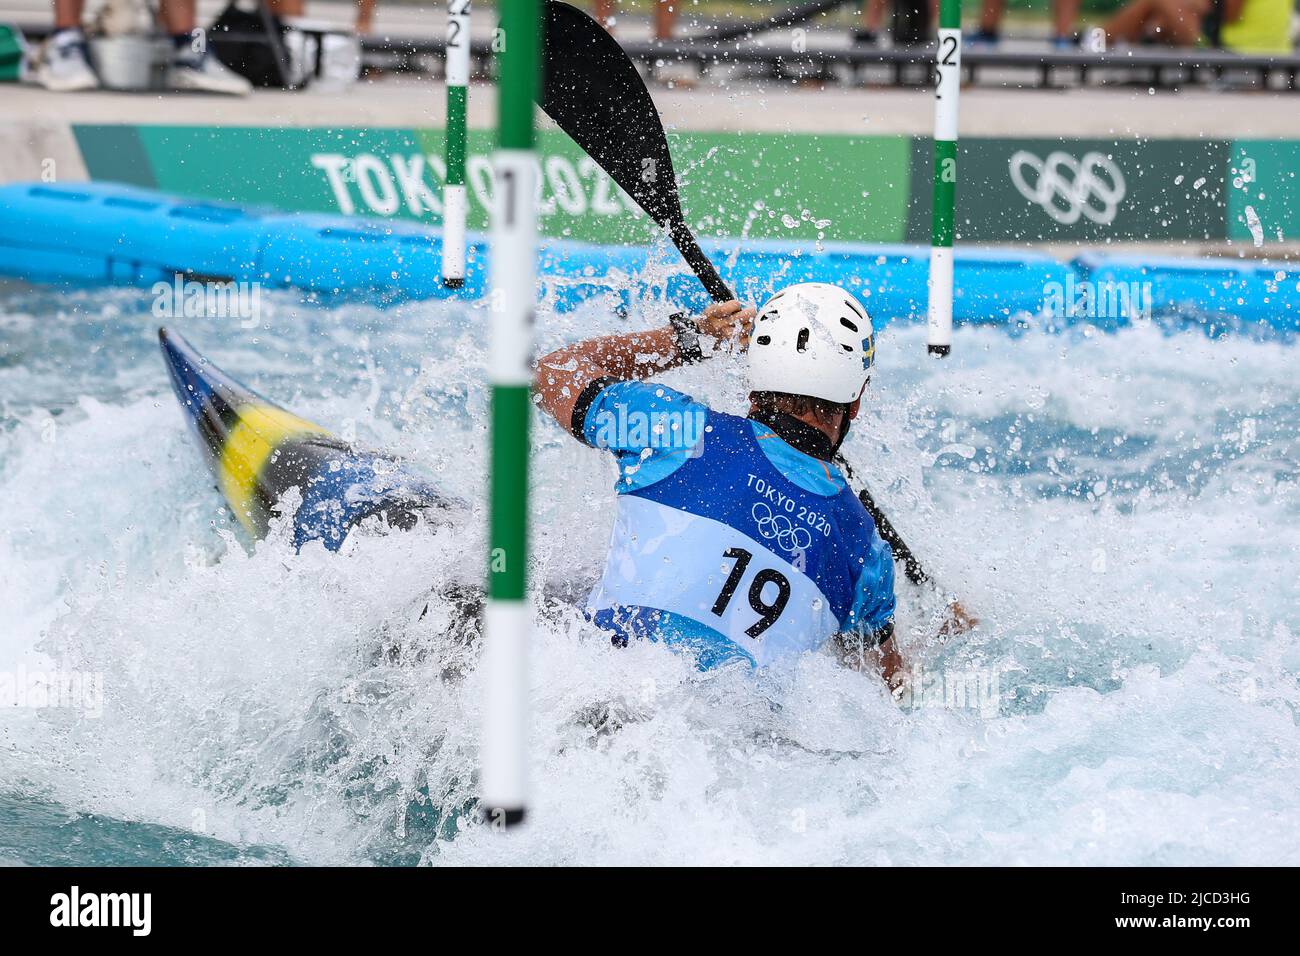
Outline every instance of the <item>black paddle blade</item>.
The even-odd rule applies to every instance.
[[[588,14],[558,0],[547,0],[543,52],[543,110],[662,228],[682,216],[666,137],[655,106],[634,65],[612,36]]]
[[[557,0],[547,0],[543,55],[544,82],[540,106],[659,226],[667,228],[671,239],[714,300],[725,301],[735,297],[700,248],[684,219],[667,141],[659,114],[634,64],[609,33],[584,12]]]

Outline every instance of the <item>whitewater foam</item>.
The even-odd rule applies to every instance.
[[[338,555],[310,545],[297,555],[283,527],[252,548],[225,513],[169,390],[144,296],[117,289],[58,300],[38,291],[10,293],[0,306],[0,567],[6,622],[0,634],[0,669],[65,667],[104,675],[102,716],[31,707],[0,713],[0,857],[20,861],[563,863],[1300,863],[1294,820],[1300,806],[1297,436],[1300,414],[1293,345],[1134,328],[1115,334],[959,329],[949,361],[926,358],[923,327],[891,325],[879,338],[880,371],[846,451],[914,549],[985,621],[977,632],[946,649],[928,639],[939,602],[901,585],[900,642],[932,674],[998,675],[997,708],[896,705],[875,681],[817,654],[759,678],[743,670],[701,674],[657,644],[615,649],[564,602],[596,578],[612,516],[613,465],[539,418],[534,427],[534,579],[544,585],[533,657],[533,823],[506,839],[471,824],[480,700],[474,624],[456,613],[482,577],[485,416],[482,310],[446,304],[327,309],[268,295],[260,331],[196,320],[179,328],[217,363],[282,404],[368,444],[401,450],[472,507],[457,528],[354,534]],[[736,364],[721,361],[673,374],[669,381],[731,412],[742,409],[743,382]],[[539,320],[544,345],[625,325],[595,308]]]

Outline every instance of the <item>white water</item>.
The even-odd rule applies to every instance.
[[[892,326],[879,337],[879,373],[847,451],[914,548],[985,622],[969,639],[945,650],[926,638],[933,602],[905,593],[904,646],[931,674],[997,676],[995,714],[955,707],[898,708],[876,682],[815,655],[776,675],[699,674],[660,645],[611,649],[604,636],[552,602],[542,613],[534,651],[533,822],[509,837],[454,822],[472,798],[479,694],[472,647],[447,639],[449,604],[427,596],[440,585],[481,580],[481,511],[452,531],[352,536],[343,553],[293,552],[282,534],[247,552],[226,518],[169,389],[144,295],[121,290],[69,296],[9,291],[0,302],[0,672],[60,666],[104,675],[105,700],[98,720],[74,709],[7,708],[0,716],[0,858],[136,859],[116,841],[153,846],[151,859],[592,863],[1300,863],[1300,791],[1297,435],[1300,407],[1294,345],[1134,329],[1106,337],[959,329],[947,363],[924,357],[924,328]],[[273,298],[260,333],[198,320],[178,327],[227,371],[298,412],[418,460],[451,491],[476,502],[484,485],[483,339],[481,314],[450,306],[304,308]],[[538,418],[535,434],[535,577],[554,589],[584,587],[597,573],[612,512],[612,465]],[[740,409],[739,370],[719,361],[670,380],[728,411]],[[591,309],[575,317],[541,316],[548,344],[615,323]],[[59,846],[84,813],[101,817],[78,850]],[[422,806],[422,789],[447,811],[440,821]]]

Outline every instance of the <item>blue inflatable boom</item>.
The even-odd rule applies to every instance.
[[[440,277],[441,241],[438,231],[410,223],[319,214],[292,214],[178,197],[113,183],[13,184],[0,188],[0,273],[30,281],[66,285],[151,285],[176,279],[256,282],[267,288],[298,289],[320,298],[380,303],[447,297],[478,299],[486,293],[488,248],[483,236],[470,236],[465,287],[447,291]],[[954,317],[959,323],[1018,327],[1028,318],[1059,329],[1082,324],[1113,330],[1140,319],[1163,318],[1202,326],[1209,332],[1291,333],[1300,328],[1300,271],[1295,266],[1226,259],[1185,259],[1086,254],[1067,264],[1035,251],[959,248],[956,255]],[[800,280],[841,284],[862,298],[878,324],[925,319],[929,249],[918,246],[732,240],[701,243],[738,295],[757,303],[781,286]],[[665,250],[548,240],[539,249],[539,273],[547,298],[562,312],[595,298],[612,309],[628,309],[648,296],[660,296],[680,307],[703,309],[709,298],[677,258],[659,260]]]

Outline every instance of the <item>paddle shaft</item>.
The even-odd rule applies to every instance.
[[[711,297],[718,302],[729,301],[735,297],[733,293],[721,278],[711,261],[702,251],[690,229],[681,219],[677,219],[669,224],[669,235],[678,250]]]

